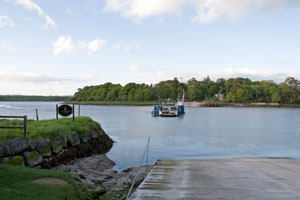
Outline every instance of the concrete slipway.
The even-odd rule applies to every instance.
[[[132,194],[130,199],[135,200],[140,199],[145,200],[168,199],[172,200],[177,199],[201,199],[244,200],[260,200],[264,199],[277,200],[281,199],[288,200],[300,199],[300,160],[279,158],[267,158],[265,159],[216,159],[194,160],[162,160],[158,161],[146,178],[136,191]]]

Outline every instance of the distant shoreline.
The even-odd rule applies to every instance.
[[[70,104],[90,105],[95,105],[104,106],[102,105],[109,106],[151,106],[155,105],[162,104],[162,102],[129,102],[123,101],[125,102],[119,101],[103,101],[99,102],[95,101],[86,101],[80,102],[82,101],[65,101],[65,103]]]
[[[33,95],[0,95],[0,101],[66,101],[70,99],[72,97],[70,96],[51,96]]]
[[[261,108],[265,107],[274,108],[300,108],[300,104],[284,104],[264,103],[234,103],[214,102],[185,102],[185,107],[233,107],[237,108],[242,107],[240,108],[246,107]],[[65,103],[70,104],[90,105],[109,106],[150,106],[162,104],[164,102],[129,102],[123,101],[125,102],[119,101],[99,101],[101,102],[93,101],[82,101],[84,102],[76,101],[65,101]]]
[[[73,104],[78,105],[76,104],[85,105],[106,106],[150,106],[159,105],[165,103],[171,103],[169,102],[139,102],[117,101],[82,101],[50,100],[38,100],[34,99],[28,100],[29,99],[25,100],[0,100],[0,102],[35,102],[33,101],[42,102],[63,102],[67,104]],[[185,107],[225,107],[246,108],[244,107],[253,108],[264,108],[262,107],[271,108],[300,108],[300,104],[288,104],[266,103],[257,103],[253,102],[247,103],[236,103],[214,102],[185,102]]]

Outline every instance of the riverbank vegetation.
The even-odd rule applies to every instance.
[[[58,136],[62,136],[66,137],[69,133],[85,134],[91,131],[99,130],[100,124],[94,121],[88,117],[76,117],[74,123],[71,118],[59,118],[58,120],[54,119],[48,120],[42,120],[38,121],[32,120],[28,120],[27,129],[28,135],[27,139],[48,139],[53,140]],[[3,142],[16,137],[24,138],[24,133],[23,129],[0,129],[0,144]],[[23,120],[14,120],[0,119],[0,126],[11,127],[22,127],[24,124]]]
[[[163,102],[153,101],[79,101],[65,101],[65,103],[74,104],[81,103],[79,104],[86,105],[122,105],[127,106],[125,105],[141,106],[145,106],[156,105],[161,103]]]
[[[68,96],[39,96],[15,95],[0,95],[0,101],[63,101],[68,100],[72,97]]]
[[[77,183],[75,181],[71,174],[62,171],[41,169],[22,167],[24,166],[13,166],[2,164],[0,166],[0,199],[7,200],[11,199],[28,200],[37,200],[41,199],[46,200],[58,199],[79,200],[91,199],[88,190],[84,186]],[[41,178],[54,178],[57,180],[66,184],[53,184],[45,182],[39,183],[34,181]]]
[[[162,81],[157,84],[153,85],[129,83],[124,86],[118,84],[106,83],[101,85],[91,86],[87,86],[83,88],[79,88],[72,98],[71,97],[72,102],[84,102],[84,104],[101,104],[106,105],[119,104],[124,105],[128,104],[132,105],[144,102],[152,102],[174,101],[185,92],[187,101],[214,101],[228,103],[275,103],[288,105],[300,103],[300,81],[292,77],[288,77],[283,82],[278,84],[271,80],[253,81],[247,78],[231,78],[226,80],[222,78],[212,81],[208,76],[202,80],[191,79],[186,83],[179,82],[176,77],[172,80]]]

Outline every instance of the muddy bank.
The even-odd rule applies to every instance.
[[[84,184],[88,184],[90,189],[94,192],[95,199],[124,199],[126,196],[130,187],[132,184],[135,176],[137,176],[135,186],[136,187],[140,184],[151,170],[152,166],[131,167],[119,172],[113,168],[115,163],[111,160],[104,154],[100,154],[74,160],[66,164],[62,164],[54,168],[56,169],[66,171],[71,173],[80,182]]]

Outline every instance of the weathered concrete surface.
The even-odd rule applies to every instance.
[[[278,158],[276,159],[267,158],[265,159],[218,159],[196,160],[162,160],[158,161],[146,178],[134,193],[132,194],[131,199],[149,199],[153,200],[160,199],[187,199],[191,200],[196,199],[202,199],[243,200],[251,199],[260,200],[277,200],[281,199],[288,200],[300,199],[300,160]]]

